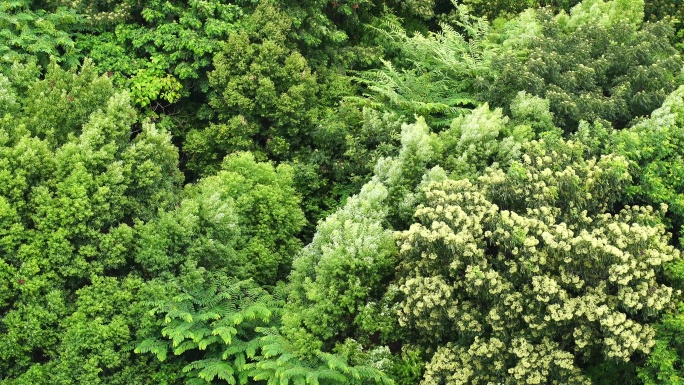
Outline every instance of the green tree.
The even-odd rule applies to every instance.
[[[609,150],[623,155],[631,161],[632,173],[635,177],[635,184],[630,190],[630,195],[634,203],[656,205],[664,203],[669,207],[667,217],[671,231],[678,235],[684,222],[684,166],[682,166],[682,151],[684,151],[684,86],[680,88],[667,97],[662,106],[653,112],[650,117],[639,122],[629,129],[614,133],[606,138],[610,139]],[[596,138],[607,137],[595,129],[585,134]]]
[[[53,62],[42,80],[37,79],[36,67],[14,65],[11,79],[3,78],[3,111],[0,146],[0,198],[3,224],[0,269],[4,279],[0,308],[0,380],[3,384],[146,383],[152,381],[154,366],[136,358],[125,348],[134,338],[132,330],[144,322],[145,307],[137,306],[146,286],[133,274],[134,264],[129,252],[133,244],[133,222],[150,220],[158,209],[171,208],[176,202],[179,186],[178,155],[167,134],[148,124],[140,126],[137,132],[131,132],[137,117],[126,94],[116,92],[108,79],[96,76],[91,63],[86,62],[79,73],[63,71]]]
[[[294,261],[290,282],[291,287],[284,315],[285,334],[295,342],[303,355],[309,355],[323,348],[329,352],[336,343],[348,337],[357,337],[360,333],[356,330],[363,327],[360,323],[363,313],[371,310],[366,308],[367,303],[379,300],[383,293],[376,290],[382,287],[381,283],[392,276],[396,253],[391,230],[383,229],[382,225],[387,213],[386,206],[387,190],[380,184],[371,182],[362,189],[360,194],[349,199],[346,205],[320,223],[313,240]]]
[[[528,11],[507,23],[499,33],[502,46],[492,64],[492,71],[484,78],[482,98],[495,106],[507,108],[517,93],[523,91],[549,100],[555,123],[567,132],[575,131],[580,121],[599,121],[619,129],[629,126],[634,118],[647,115],[661,104],[667,95],[675,89],[681,79],[682,59],[668,42],[673,30],[667,23],[643,23],[643,2],[637,0],[619,1],[586,0],[573,8],[569,15],[564,13],[554,16],[546,11]]]
[[[37,80],[38,67],[15,65],[12,79],[0,75],[4,91],[0,103],[3,114],[0,135],[0,181],[0,221],[3,225],[0,231],[0,277],[7,280],[0,293],[0,384],[61,384],[84,383],[137,384],[180,381],[180,369],[190,363],[183,360],[160,364],[145,356],[134,355],[130,348],[139,339],[149,338],[159,332],[158,321],[148,313],[147,299],[167,300],[180,292],[175,282],[204,273],[234,279],[253,279],[269,288],[287,276],[293,256],[302,246],[296,236],[305,222],[293,184],[293,170],[290,166],[256,162],[250,153],[239,153],[226,157],[218,172],[182,189],[177,150],[171,143],[169,134],[148,123],[141,124],[127,94],[116,92],[107,76],[97,77],[91,62],[86,62],[79,73],[64,71],[53,63],[42,80]]]
[[[675,45],[680,51],[680,52],[684,50],[684,9],[676,1],[662,0],[647,0],[645,3],[645,16],[647,20],[655,21],[658,20],[665,19],[673,23],[673,25],[676,31],[675,38]]]
[[[259,7],[252,17],[255,29],[231,35],[222,51],[217,54],[214,61],[214,70],[208,76],[213,91],[210,104],[217,114],[220,123],[201,130],[194,130],[189,133],[185,147],[190,156],[189,168],[209,173],[226,154],[238,150],[250,150],[274,160],[291,159],[294,152],[311,143],[310,138],[319,113],[319,95],[316,76],[311,70],[305,58],[290,46],[287,37],[292,25],[288,18],[274,7],[264,5]]]
[[[649,118],[639,122],[629,129],[618,132],[602,131],[594,127],[588,127],[585,136],[595,138],[604,152],[606,147],[627,157],[631,162],[631,171],[635,178],[635,183],[630,189],[629,194],[632,202],[651,205],[667,204],[669,208],[666,218],[668,227],[677,237],[676,242],[682,247],[681,233],[684,222],[682,207],[683,199],[682,172],[682,131],[684,127],[684,88],[680,88],[665,99],[662,107],[654,111]],[[648,385],[683,383],[684,376],[680,368],[684,351],[684,346],[680,338],[682,330],[682,307],[680,302],[677,309],[667,316],[657,327],[657,342],[645,366],[640,369],[639,377]],[[684,274],[680,264],[672,266],[667,272],[672,281],[681,285]]]
[[[241,281],[210,272],[203,269],[197,269],[179,279],[169,281],[164,284],[176,295],[163,297],[159,296],[149,304],[152,306],[151,314],[164,316],[158,322],[163,326],[157,335],[145,339],[135,349],[136,353],[153,353],[159,361],[171,361],[184,365],[182,369],[186,383],[195,384],[214,383],[214,379],[220,379],[232,384],[245,384],[249,375],[249,368],[253,366],[258,352],[261,347],[259,328],[271,326],[278,317],[275,313],[277,304],[270,295],[252,281]]]
[[[454,175],[465,177],[473,177],[479,175],[487,166],[501,164],[506,165],[512,159],[519,157],[523,143],[534,138],[537,132],[553,131],[554,127],[550,122],[551,117],[548,111],[548,105],[528,105],[541,102],[536,97],[529,98],[521,93],[513,106],[515,118],[512,120],[504,116],[501,109],[490,110],[487,103],[473,110],[471,114],[455,118],[448,129],[440,133],[438,142],[443,159],[440,164]],[[526,111],[540,113],[533,121],[524,120]],[[548,125],[535,124],[544,118],[545,111]]]
[[[654,122],[674,122],[678,108],[678,92],[669,97],[666,108],[628,130],[614,131],[583,123],[572,141],[562,140],[562,130],[554,126],[550,101],[521,91],[510,104],[511,118],[484,105],[453,121],[447,129],[433,134],[423,119],[403,127],[399,154],[378,160],[373,179],[339,211],[320,224],[313,241],[295,261],[291,282],[290,302],[283,317],[284,331],[303,355],[326,351],[344,352],[360,363],[383,362],[383,369],[405,383],[416,383],[425,370],[424,383],[520,382],[525,380],[610,383],[637,382],[636,369],[659,343],[655,330],[666,330],[657,323],[672,310],[680,286],[668,271],[680,260],[661,221],[667,215],[644,206],[624,207],[625,202],[660,205],[661,200],[633,200],[640,173],[628,151],[617,151],[618,138],[636,138],[667,133]],[[389,230],[399,230],[399,255],[377,248]],[[396,265],[395,271],[377,269],[386,264],[363,257],[372,245],[374,256],[388,255],[387,266]],[[367,238],[363,248],[346,246]],[[353,287],[359,283],[364,291],[334,289]],[[514,299],[522,305],[511,310]],[[574,308],[572,316],[560,314]],[[553,292],[547,300],[540,293]],[[352,304],[345,309],[336,304]]]
[[[684,374],[681,369],[682,361],[682,357],[684,357],[684,341],[682,341],[682,330],[684,330],[684,320],[681,302],[678,306],[678,313],[669,315],[657,326],[657,335],[658,339],[644,367],[640,368],[638,374],[643,383],[647,385],[662,385],[667,384],[678,385],[684,383]],[[681,278],[681,271],[679,275]]]
[[[480,0],[464,0],[463,3],[467,5],[475,15],[484,16],[491,21],[502,18],[511,18],[527,9],[536,9],[546,7],[552,9],[555,13],[563,11],[569,12],[572,7],[581,2],[580,0],[498,0],[487,2]]]
[[[189,111],[183,111],[183,115],[195,118],[197,106],[191,100],[198,99],[197,104],[203,104],[208,85],[206,75],[212,64],[213,55],[220,50],[224,40],[238,28],[244,12],[241,4],[226,4],[219,1],[167,1],[152,0],[146,1],[99,2],[83,1],[63,1],[64,5],[85,16],[88,25],[76,37],[77,46],[84,54],[93,59],[101,73],[110,73],[118,85],[124,86],[130,90],[133,103],[141,107],[149,107],[157,114],[178,114],[178,109],[192,107]],[[183,104],[174,104],[184,97]]]
[[[304,360],[298,359],[291,351],[291,344],[277,333],[282,310],[282,302],[273,297],[251,281],[239,281],[199,269],[179,280],[169,282],[178,294],[172,297],[153,301],[153,313],[163,316],[161,333],[163,340],[157,336],[147,339],[137,346],[136,352],[142,353],[151,352],[161,361],[173,361],[182,363],[185,383],[194,384],[216,383],[219,379],[231,384],[244,384],[253,383],[250,379],[276,384],[342,384],[393,383],[375,368],[349,365],[344,357],[321,353],[314,357]]]
[[[353,98],[351,99],[378,109],[394,111],[409,117],[416,114],[425,117],[431,125],[440,127],[448,125],[453,118],[462,114],[477,104],[475,80],[489,72],[490,62],[492,58],[491,44],[487,40],[487,35],[490,31],[490,25],[484,20],[470,17],[462,6],[458,18],[458,30],[448,24],[441,24],[441,32],[423,34],[419,32],[411,35],[399,24],[399,20],[391,20],[378,31],[387,41],[385,50],[392,52],[396,58],[395,62],[383,61],[383,68],[366,70],[355,79],[367,87],[365,99]]]
[[[293,256],[301,248],[301,243],[296,237],[304,223],[304,217],[299,207],[300,200],[292,186],[293,169],[285,164],[276,168],[267,163],[257,163],[250,153],[239,153],[226,157],[218,174],[198,180],[197,184],[186,186],[181,201],[175,209],[160,213],[157,219],[138,226],[139,237],[134,259],[146,270],[158,274],[170,271],[180,275],[180,268],[187,263],[195,264],[215,273],[221,271],[224,275],[241,279],[253,278],[258,284],[272,286],[278,281],[286,278]]]

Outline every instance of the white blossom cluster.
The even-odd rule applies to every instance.
[[[75,0],[68,3],[72,8],[80,10],[83,12],[85,19],[94,24],[112,24],[122,22],[130,18],[133,7],[131,2],[125,1],[104,0],[104,1],[89,2],[81,0]],[[114,9],[110,11],[102,11],[98,8]]]
[[[476,182],[447,180],[431,182],[425,190],[425,202],[415,212],[416,222],[406,231],[396,233],[400,250],[399,285],[403,300],[398,308],[400,325],[420,335],[427,343],[440,345],[427,367],[423,384],[543,384],[585,384],[590,382],[581,372],[582,363],[594,357],[626,362],[636,354],[648,354],[654,345],[655,332],[652,326],[680,294],[663,283],[663,266],[680,258],[679,252],[668,244],[669,237],[659,219],[660,213],[649,207],[625,207],[616,213],[611,212],[614,199],[622,193],[629,179],[626,160],[616,156],[584,160],[581,145],[568,141],[552,147],[542,142],[529,145],[522,162],[515,164],[506,172],[491,168]]]

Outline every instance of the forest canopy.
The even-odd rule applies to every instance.
[[[321,384],[453,385],[462,384],[684,384],[684,57],[684,6],[673,0],[301,0],[129,0],[119,1],[13,0],[0,3],[0,385],[69,384]]]

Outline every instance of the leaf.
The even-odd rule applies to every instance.
[[[163,362],[166,359],[169,347],[169,341],[161,341],[153,338],[149,338],[140,343],[133,351],[138,354],[151,352],[151,353],[155,354],[158,360]]]
[[[237,335],[238,331],[234,327],[228,326],[223,326],[225,327],[220,327],[216,328],[211,332],[213,333],[211,334],[220,336],[223,340],[225,344],[230,344],[232,340],[233,336]]]

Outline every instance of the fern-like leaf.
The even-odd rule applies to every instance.
[[[135,353],[154,353],[158,360],[162,362],[166,360],[169,347],[169,341],[162,341],[155,339],[151,338],[145,340],[138,345],[134,350]]]

